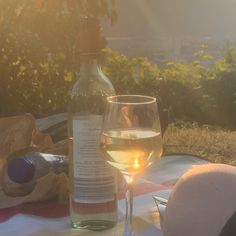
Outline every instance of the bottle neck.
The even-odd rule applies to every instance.
[[[89,78],[91,76],[99,74],[101,72],[100,59],[100,54],[82,54],[80,57],[80,77],[83,78]]]

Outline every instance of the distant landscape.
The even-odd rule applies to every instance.
[[[199,45],[204,43],[210,45],[212,49],[212,53],[217,57],[221,54],[222,50],[229,42],[234,43],[236,39],[236,27],[235,29],[236,16],[235,12],[236,8],[236,1],[230,0],[201,0],[197,1],[185,0],[180,1],[170,0],[163,1],[161,0],[116,0],[118,17],[117,22],[111,26],[108,22],[103,24],[104,28],[104,32],[108,40],[108,45],[113,49],[131,56],[143,55],[147,56],[155,62],[162,62],[166,60],[176,60],[184,62],[190,60],[193,52],[199,49]]]

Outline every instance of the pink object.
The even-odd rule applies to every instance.
[[[236,167],[222,164],[208,164],[200,166],[196,166],[191,169],[180,178],[174,187],[169,199],[165,214],[164,216],[163,229],[164,236],[186,236],[217,236],[219,235],[228,219],[233,215],[236,210]]]

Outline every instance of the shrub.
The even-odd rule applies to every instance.
[[[113,22],[115,17],[114,8],[114,0],[81,1],[73,0],[69,1],[65,0],[12,0],[10,1],[0,0],[0,79],[1,83],[0,90],[0,115],[4,116],[24,112],[30,112],[37,116],[61,111],[65,109],[69,89],[76,75],[79,71],[79,51],[78,38],[79,18],[82,14],[86,14],[101,17],[107,17]]]
[[[0,112],[0,116],[6,116],[25,112],[29,112],[36,116],[44,116],[49,114],[66,110],[68,92],[79,72],[79,49],[78,38],[79,16],[84,12],[101,17],[106,16],[112,21],[114,20],[113,6],[115,0],[83,1],[51,0],[47,1],[41,0],[14,0],[10,1],[0,0]],[[232,129],[236,129],[236,51],[235,47],[228,47],[222,60],[216,61],[202,49],[198,54],[198,60],[187,64],[170,62],[162,69],[152,63],[145,57],[130,58],[106,48],[106,58],[103,69],[112,82],[118,94],[143,94],[157,97],[160,105],[160,110],[165,123],[180,120],[227,127]],[[206,59],[209,63],[212,67],[206,66]],[[65,7],[65,2],[72,4]],[[35,1],[39,4],[40,8],[35,5]],[[110,9],[108,2],[112,3]],[[88,4],[85,8],[84,3]]]

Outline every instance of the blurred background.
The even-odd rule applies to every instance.
[[[156,96],[160,103],[160,107],[169,123],[180,120],[219,126],[230,129],[236,129],[236,53],[235,44],[236,30],[234,26],[235,18],[236,1],[232,0],[181,1],[167,0],[100,0],[96,1],[58,0],[12,0],[8,2],[0,0],[0,116],[11,115],[28,112],[38,117],[65,111],[67,107],[68,93],[79,72],[79,18],[83,15],[99,17],[102,23],[103,33],[107,41],[106,56],[104,62],[104,71],[113,83],[117,93],[138,93]]]

